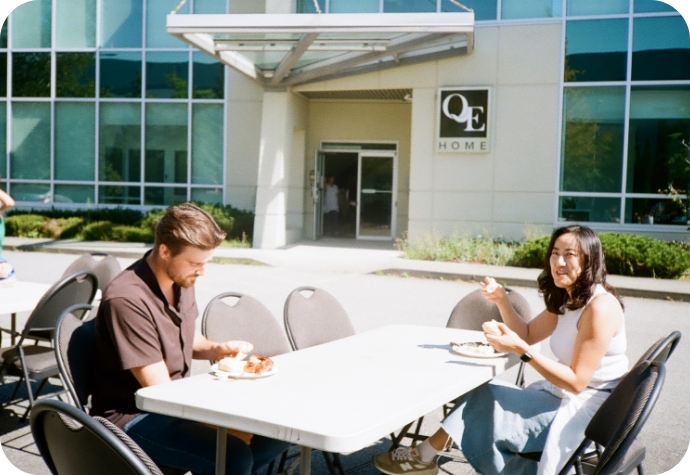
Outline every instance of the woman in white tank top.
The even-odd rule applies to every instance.
[[[529,322],[525,322],[511,305],[503,288],[487,289],[490,279],[481,284],[485,297],[498,306],[504,323],[498,323],[501,335],[486,335],[489,342],[497,351],[515,353],[545,378],[524,389],[498,381],[484,385],[469,394],[465,402],[446,418],[441,429],[416,448],[403,447],[374,457],[375,466],[383,473],[429,475],[437,473],[435,454],[442,449],[451,438],[457,441],[473,468],[484,475],[501,474],[529,474],[550,475],[558,472],[582,440],[585,428],[595,412],[628,369],[623,305],[616,292],[606,281],[606,272],[601,243],[596,233],[586,226],[574,225],[556,229],[551,237],[543,270],[538,279],[539,288],[547,308]],[[531,346],[550,337],[551,348],[557,360],[529,351]],[[541,461],[536,462],[520,453],[542,452]]]

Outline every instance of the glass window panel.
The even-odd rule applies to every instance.
[[[34,184],[12,183],[11,193],[14,201],[50,203],[52,200],[50,192],[50,185],[46,184]]]
[[[96,27],[96,0],[60,0],[56,2],[56,44],[58,48],[90,48],[95,47]]]
[[[622,81],[626,79],[627,67],[628,21],[624,19],[617,19],[613,20],[602,20],[568,21],[566,28],[566,52],[564,77],[565,81]]]
[[[187,188],[163,187],[145,187],[144,192],[144,205],[170,205],[187,201]]]
[[[141,192],[139,186],[124,186],[111,185],[107,186],[99,186],[99,203],[106,204],[131,205],[137,205],[141,204]]]
[[[199,184],[223,184],[223,104],[194,104],[192,112],[192,183]]]
[[[6,102],[0,102],[0,185],[2,181],[2,178],[7,176],[7,159],[6,138],[6,134],[7,130],[6,127],[7,124],[6,119],[6,110],[7,106]]]
[[[296,13],[317,13],[313,0],[296,0]],[[318,4],[321,12],[326,12],[326,0],[318,0]]]
[[[675,11],[675,9],[669,5],[661,1],[655,0],[634,0],[634,13],[647,12],[660,12]]]
[[[13,26],[11,34],[13,48],[51,48],[51,0],[35,0],[18,6],[12,13],[12,18]]]
[[[690,165],[687,161],[688,157],[688,149],[682,144],[690,142],[690,86],[670,87],[633,87],[631,91],[627,180],[626,191],[634,193],[665,193],[671,184],[678,192],[685,193],[690,187]]]
[[[436,0],[384,0],[384,4],[383,8],[384,12],[437,12],[437,4]]]
[[[502,4],[501,19],[539,18],[560,17],[562,14],[562,0],[502,0]]]
[[[50,97],[50,91],[51,63],[50,53],[14,53],[12,56],[13,60],[12,71],[12,93],[14,97]]]
[[[0,30],[0,48],[7,48],[8,26],[8,21],[6,20],[3,24],[1,29]]]
[[[627,199],[626,204],[625,223],[642,224],[648,224],[685,225],[688,221],[688,217],[679,204],[669,199],[659,199],[638,198],[634,199]]]
[[[614,0],[598,1],[594,2],[590,0],[568,0],[567,5],[567,16],[574,16],[596,15],[617,14],[624,14],[629,12],[629,0]]]
[[[146,46],[153,48],[184,48],[188,46],[176,37],[167,33],[166,24],[166,16],[180,3],[179,0],[158,0],[147,2],[146,21]],[[178,10],[177,14],[190,14],[189,1]]]
[[[185,52],[149,52],[146,57],[146,97],[153,98],[188,98],[188,81],[189,55]]]
[[[57,97],[95,97],[95,53],[78,53],[56,53],[56,66],[57,70],[56,81],[56,93]]]
[[[55,189],[54,202],[66,202],[90,204],[95,202],[95,188],[92,186],[68,185],[60,185],[56,184]]]
[[[202,14],[227,13],[227,0],[194,0],[194,13]]]
[[[140,156],[141,144],[141,103],[101,103],[100,110],[99,176],[101,181],[122,181],[139,182],[141,178],[141,160]]]
[[[55,178],[59,180],[68,180],[91,181],[95,179],[95,103],[83,102],[56,102],[55,107]]]
[[[132,52],[130,53],[121,52],[119,53],[101,53],[100,58],[100,97],[141,97],[142,84],[142,65],[141,54]]]
[[[220,99],[224,98],[224,76],[225,72],[224,65],[204,53],[197,52],[193,54],[193,98],[198,99]]]
[[[587,222],[595,222],[616,223],[620,223],[621,201],[619,198],[572,197],[571,197],[560,197],[559,204],[559,220],[564,221]]]
[[[195,202],[207,203],[216,204],[223,204],[223,192],[222,188],[193,188],[191,191],[191,200]]]
[[[469,8],[473,9],[474,11],[476,21],[487,20],[497,20],[497,1],[475,0],[463,0],[461,3]],[[442,0],[441,7],[441,12],[465,12],[465,10],[449,0]]]
[[[690,79],[690,36],[688,32],[688,27],[683,18],[678,16],[670,17],[642,18],[634,18],[633,29],[632,80],[675,80]]]
[[[625,89],[621,87],[596,87],[594,88],[566,88],[564,100],[564,138],[561,183],[561,191],[621,192],[624,118],[625,102]]]
[[[7,53],[0,53],[0,97],[7,97],[7,57],[8,57]]]
[[[102,0],[101,7],[101,46],[105,48],[138,48],[142,47],[142,11],[143,2],[140,0]]]
[[[329,13],[378,13],[380,10],[380,4],[379,0],[330,0]]]
[[[10,163],[11,178],[18,179],[50,179],[50,103],[24,102],[13,102],[12,107],[12,121]]]
[[[152,103],[146,105],[146,145],[145,182],[170,183],[187,183],[187,104],[174,104]]]

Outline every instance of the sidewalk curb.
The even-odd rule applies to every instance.
[[[477,283],[483,280],[485,276],[476,274],[456,273],[440,272],[425,270],[398,268],[392,268],[374,272],[373,274],[380,275],[388,275],[392,276],[444,280],[460,280],[464,282]],[[620,296],[627,297],[643,298],[681,302],[690,302],[690,293],[674,292],[655,290],[632,288],[615,286],[616,289]],[[504,286],[512,286],[532,288],[537,288],[537,284],[535,280],[531,279],[524,279],[512,277],[504,277],[496,276],[496,280]]]

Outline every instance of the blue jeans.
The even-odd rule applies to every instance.
[[[533,387],[522,388],[495,380],[479,387],[467,395],[465,401],[454,410],[443,422],[443,428],[459,445],[464,455],[475,470],[485,475],[537,474],[538,465],[536,461],[519,455],[520,453],[541,452],[544,448],[551,424],[561,403],[560,398],[534,384]]]
[[[197,422],[151,413],[143,413],[125,425],[124,430],[148,455],[158,465],[191,471],[195,475],[214,475],[216,454],[216,429]],[[252,438],[250,446],[235,436],[227,435],[226,475],[249,475],[259,470],[275,459],[291,445],[289,443],[256,435]]]

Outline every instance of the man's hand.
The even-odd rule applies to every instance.
[[[253,348],[252,344],[248,342],[240,340],[231,340],[229,341],[217,343],[215,350],[217,351],[218,356],[215,360],[219,360],[225,357],[231,357],[240,359],[244,359]]]

